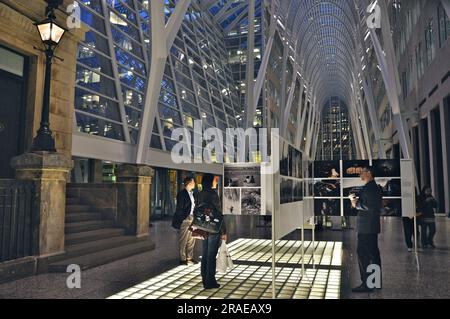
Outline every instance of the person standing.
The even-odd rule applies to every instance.
[[[378,236],[381,232],[380,215],[382,207],[382,190],[376,183],[374,179],[374,172],[372,167],[367,167],[362,169],[360,176],[365,184],[360,193],[358,199],[355,195],[351,196],[352,207],[357,210],[357,230],[358,236],[357,251],[359,267],[360,271],[361,285],[351,290],[356,293],[372,292],[373,288],[368,286],[368,280],[373,271],[368,268],[372,265],[377,265],[379,270],[379,281],[381,285],[381,259],[378,244]]]
[[[193,238],[192,233],[189,229],[193,220],[193,214],[195,206],[195,200],[193,192],[195,187],[195,181],[193,177],[188,177],[183,180],[184,188],[177,195],[177,204],[175,213],[173,217],[172,225],[174,228],[179,230],[179,247],[180,265],[189,265],[198,263],[193,257],[196,238]]]
[[[417,235],[417,241],[419,240],[420,236],[420,232],[419,227],[422,213],[420,211],[420,195],[419,197],[416,193],[416,215],[415,213],[416,218],[416,222],[415,223],[414,217],[402,217],[403,226],[405,241],[406,245],[408,249],[408,252],[413,252],[414,250],[414,243],[415,237],[413,236]],[[417,228],[416,230],[416,234],[415,235],[414,230],[415,224]]]
[[[430,246],[435,249],[434,241],[434,237],[436,233],[435,210],[437,207],[437,202],[433,196],[432,191],[430,187],[425,187],[422,191],[419,201],[420,208],[419,209],[422,214],[421,217],[421,230],[422,248],[426,248]]]
[[[414,242],[414,227],[415,223],[414,221],[414,217],[402,217],[403,226],[405,239],[405,242],[407,246],[408,252],[413,252]],[[420,235],[418,227],[417,226],[417,237],[418,239]],[[416,215],[417,217],[419,221],[420,216],[419,214]]]
[[[216,289],[220,287],[215,278],[216,270],[216,258],[221,241],[222,240],[227,240],[225,221],[223,221],[221,231],[216,234],[209,233],[205,240],[203,242],[203,246],[201,264],[201,273],[203,285],[205,289]],[[217,193],[218,177],[210,174],[205,174],[202,179],[202,191],[198,193],[197,200],[198,205],[207,204],[213,207],[216,213],[221,215],[223,220],[223,218],[220,199]]]

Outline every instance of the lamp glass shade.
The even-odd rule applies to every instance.
[[[65,29],[57,25],[57,24],[50,20],[44,20],[44,21],[38,24],[37,27],[42,40],[44,43],[53,44],[55,45],[59,43],[61,39],[65,32]]]

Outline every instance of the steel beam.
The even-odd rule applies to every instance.
[[[246,81],[246,109],[249,110],[253,109],[253,105],[257,102],[253,94],[255,85],[254,78],[254,70],[255,72],[254,63],[255,34],[255,22],[254,24],[255,16],[255,0],[249,0],[248,9],[248,19],[247,42]],[[246,112],[245,117],[246,128],[250,128],[254,126],[253,123],[256,110],[255,108],[255,112],[251,113]]]
[[[164,72],[165,64],[171,48],[177,34],[180,28],[191,0],[180,0],[171,15],[166,25],[165,21],[164,0],[151,0],[151,7],[152,56],[151,63],[151,67],[147,85],[146,93],[145,104],[142,116],[142,121],[136,154],[136,163],[141,164],[146,163],[152,131],[158,108],[158,103]]]

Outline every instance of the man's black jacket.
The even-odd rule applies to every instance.
[[[371,181],[364,186],[360,193],[358,202],[356,208],[358,213],[357,216],[357,230],[358,234],[379,234],[381,231],[380,219],[380,215],[382,207],[382,192],[381,188],[377,185],[375,181]]]
[[[188,192],[186,189],[182,189],[177,195],[177,203],[176,210],[173,217],[172,222],[172,226],[176,229],[180,229],[182,222],[190,215],[192,203]]]

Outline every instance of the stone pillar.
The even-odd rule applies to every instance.
[[[142,237],[150,235],[149,234],[150,203],[152,178],[154,174],[154,170],[148,166],[144,165],[133,165],[125,164],[118,167],[116,174],[117,178],[118,195],[117,202],[117,226],[124,228],[127,235],[133,235],[137,237]]]
[[[65,229],[66,184],[69,177],[69,173],[73,166],[72,160],[66,156],[56,153],[38,152],[40,153],[28,153],[15,157],[11,161],[11,165],[16,171],[16,179],[21,180],[31,180],[36,182],[36,198],[39,215],[38,244],[38,254],[41,258],[64,253]]]
[[[89,183],[93,183],[95,184],[99,183],[103,183],[103,164],[101,160],[91,159],[89,159]]]

